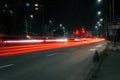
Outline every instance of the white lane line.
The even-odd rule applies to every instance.
[[[97,45],[99,46],[95,46],[98,48],[102,47],[104,45]]]
[[[59,54],[60,53],[56,53],[52,54],[46,55],[46,57],[54,56]]]
[[[7,64],[9,65],[0,66],[0,69],[12,66],[15,64]]]
[[[96,49],[90,49],[90,51],[96,51]]]
[[[106,43],[102,43],[104,44],[101,44],[95,47],[99,48],[106,45]]]

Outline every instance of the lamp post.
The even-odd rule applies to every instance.
[[[98,26],[95,26],[95,28],[97,31],[97,38],[98,36]]]
[[[28,19],[25,19],[25,32],[27,36],[28,30],[28,26],[29,28],[28,23]],[[30,17],[31,19],[35,17],[34,16],[32,13],[29,17]]]

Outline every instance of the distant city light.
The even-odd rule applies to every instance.
[[[53,29],[54,32],[57,30]]]
[[[100,26],[101,26],[101,24],[97,24]]]
[[[13,11],[12,10],[8,11],[12,14],[13,14]]]
[[[96,0],[99,2],[101,2],[101,0]]]
[[[98,26],[95,26],[96,29],[98,29]]]
[[[3,9],[3,13],[4,12],[7,10]]]
[[[33,18],[35,16],[31,14],[30,17]]]
[[[29,7],[30,5],[30,3],[26,3],[26,7]]]
[[[60,28],[61,27],[64,25],[60,24]]]
[[[103,20],[101,17],[100,21],[102,22]]]
[[[100,24],[100,22],[97,22],[97,24]]]
[[[65,29],[65,27],[62,28]]]
[[[36,11],[40,10],[38,9],[40,8],[35,8]]]
[[[49,23],[52,23],[51,19],[50,21],[49,19]]]
[[[98,15],[101,15],[101,11],[98,11]]]
[[[34,5],[37,7],[40,5],[36,4]]]
[[[8,6],[6,3],[5,5],[6,9]]]

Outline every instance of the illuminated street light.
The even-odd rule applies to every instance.
[[[30,6],[30,3],[27,3],[25,4],[27,8],[28,7]]]
[[[12,14],[13,14],[13,11],[11,10],[8,11]]]
[[[103,20],[101,17],[100,21],[102,22]]]
[[[49,21],[50,25],[52,22],[50,19]]]
[[[8,6],[6,3],[5,5],[6,9]]]
[[[97,24],[100,24],[100,22],[97,22]]]
[[[35,3],[35,7],[38,7],[40,5],[36,4]]]
[[[57,30],[53,29],[54,32]]]
[[[96,29],[98,29],[98,26],[95,26]]]
[[[38,7],[34,9],[37,11],[40,9]]]
[[[101,24],[97,24],[100,26],[101,26]]]
[[[30,17],[31,18],[33,18],[35,16],[31,14]]]
[[[102,2],[100,1],[102,0],[97,0],[98,3]]]
[[[95,26],[96,31],[97,30],[96,34],[97,32],[97,38],[99,36],[98,31],[98,26]]]
[[[3,12],[6,12],[5,8],[4,10],[3,8]]]
[[[98,15],[101,15],[101,11],[98,11]]]
[[[64,25],[60,24],[60,28],[61,27]]]

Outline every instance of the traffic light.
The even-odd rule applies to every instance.
[[[86,31],[83,27],[82,29],[82,34],[85,34],[86,32]]]
[[[79,29],[78,31],[77,29],[74,33],[75,35],[79,35],[80,33]]]

